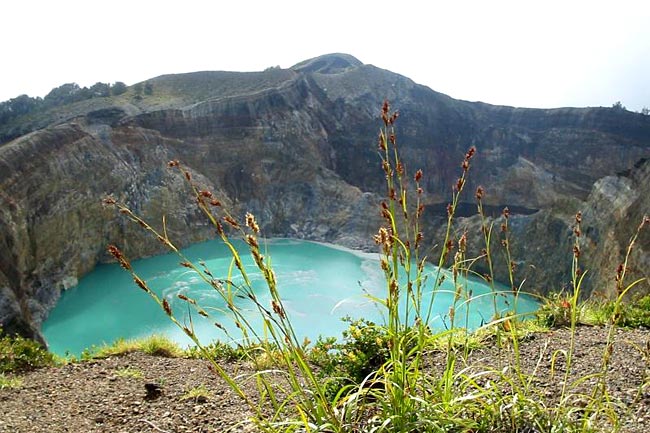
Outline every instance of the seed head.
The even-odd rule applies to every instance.
[[[451,239],[449,239],[446,244],[446,250],[448,251],[452,251],[454,247],[454,241]]]
[[[416,243],[416,248],[417,248],[423,239],[423,234],[422,232],[418,232],[416,236],[415,245]]]
[[[259,247],[259,245],[255,236],[251,235],[247,235],[246,240],[247,244],[257,250]]]
[[[503,217],[506,219],[508,219],[510,215],[510,212],[508,207],[505,207],[502,212]]]
[[[625,268],[623,263],[622,263],[618,265],[616,272],[616,281],[619,282],[621,281]]]
[[[404,167],[402,162],[400,161],[398,161],[396,169],[397,171],[398,176],[403,176],[404,172]]]
[[[467,241],[467,233],[465,232],[459,239],[458,243],[458,247],[460,252],[464,252],[466,251]]]
[[[168,164],[167,164],[169,168],[178,167],[179,165],[179,161],[177,160],[173,160],[169,161]]]
[[[131,271],[132,269],[130,264],[126,258],[118,247],[114,245],[109,245],[107,248],[108,252],[117,260],[121,267],[125,269],[126,270]]]
[[[172,316],[172,312],[171,307],[167,299],[163,299],[162,304],[163,304],[163,308],[165,312],[168,316]]]
[[[390,229],[385,227],[381,227],[378,232],[373,238],[376,244],[381,245],[386,249],[389,249],[392,245],[393,241],[392,236]]]
[[[387,150],[385,136],[384,138],[383,132],[380,132],[378,140],[378,147],[380,151],[384,152]]]
[[[475,196],[477,200],[481,201],[484,195],[484,189],[482,186],[478,186],[476,190]]]
[[[134,281],[140,288],[146,292],[149,292],[149,290],[144,280],[137,276],[134,276]]]
[[[387,119],[390,108],[390,107],[389,103],[387,99],[385,99],[382,106],[382,118]]]
[[[423,173],[421,169],[418,169],[416,173],[415,174],[414,178],[415,182],[419,183],[421,180],[423,176]]]
[[[286,316],[281,306],[276,300],[272,300],[272,303],[271,301],[273,311],[282,319],[284,319],[287,317]]]
[[[260,232],[260,229],[255,219],[254,215],[250,213],[246,213],[245,220],[246,218],[246,225],[256,234]]]
[[[239,229],[240,227],[236,220],[230,216],[228,215],[227,215],[223,217],[223,220],[233,227],[235,229]]]
[[[106,196],[102,201],[103,204],[108,206],[109,205],[114,205],[116,204],[116,200],[111,196]]]
[[[575,216],[575,220],[577,224],[580,224],[582,221],[582,213],[579,211],[578,211]]]

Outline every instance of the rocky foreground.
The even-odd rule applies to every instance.
[[[74,432],[222,432],[234,426],[234,431],[250,431],[255,429],[247,420],[249,412],[237,396],[211,371],[207,362],[202,360],[153,357],[140,353],[43,369],[20,376],[24,384],[18,389],[0,389],[0,433]],[[629,433],[647,432],[650,427],[649,352],[650,330],[619,330],[609,373],[610,394],[624,404],[624,424],[621,431]],[[539,361],[534,387],[550,406],[559,393],[563,376],[560,364],[555,376],[551,376],[551,355],[556,349],[568,347],[569,330],[561,329],[535,335],[521,344],[521,357],[525,369],[531,371]],[[606,333],[604,328],[578,328],[572,379],[598,371],[601,365]],[[499,366],[505,363],[504,353],[500,353],[489,343],[485,348],[472,352],[471,364]],[[232,363],[225,366],[231,373],[245,376],[253,372],[247,364]],[[191,398],[189,392],[203,387],[208,391],[207,396]],[[151,392],[151,384],[159,385],[161,393]],[[431,359],[433,367],[438,364],[438,354]],[[251,390],[255,383],[248,383]]]

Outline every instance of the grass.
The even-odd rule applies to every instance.
[[[23,379],[19,377],[13,376],[8,376],[3,373],[0,373],[0,390],[7,389],[13,389],[20,388],[23,383]]]
[[[168,237],[164,228],[159,232],[123,204],[110,197],[105,200],[179,256],[182,263],[220,296],[230,319],[242,333],[231,340],[234,350],[202,344],[190,320],[179,320],[168,299],[160,297],[150,289],[118,247],[110,245],[108,250],[136,283],[198,347],[194,351],[209,360],[213,368],[251,410],[255,422],[262,431],[351,432],[554,432],[591,432],[602,422],[602,431],[617,431],[622,422],[605,383],[617,326],[626,322],[643,323],[643,313],[626,307],[623,301],[639,281],[627,281],[628,261],[637,236],[650,222],[646,216],[639,226],[616,274],[617,298],[602,306],[580,301],[585,271],[580,268],[582,214],[575,214],[571,291],[547,298],[535,321],[527,321],[515,311],[522,289],[511,254],[510,213],[505,207],[499,225],[483,214],[482,201],[485,191],[481,186],[476,190],[477,210],[482,219],[483,249],[479,257],[468,257],[467,234],[455,226],[456,207],[463,197],[476,149],[470,148],[463,158],[448,208],[446,231],[436,250],[426,249],[420,219],[423,209],[423,174],[419,169],[410,176],[400,155],[394,126],[399,115],[386,103],[382,106],[378,148],[386,189],[380,209],[384,220],[375,237],[385,280],[385,295],[372,300],[385,312],[385,323],[351,322],[342,342],[322,338],[312,349],[298,339],[284,307],[270,259],[263,254],[258,243],[259,227],[252,214],[239,218],[221,205],[222,201],[194,181],[190,172],[175,160],[168,164],[186,179],[200,209],[232,253],[232,263],[225,277],[216,277],[209,268],[189,261]],[[534,388],[534,373],[524,372],[519,345],[523,337],[542,326],[567,326],[572,334],[564,349],[551,354],[555,365],[564,364],[560,397],[550,399],[540,395]],[[508,282],[513,298],[510,311],[501,311],[494,302],[492,319],[476,333],[469,333],[461,307],[475,298],[466,284],[470,275],[481,275],[494,290],[494,269],[498,261],[508,269]],[[601,368],[589,392],[578,391],[575,385],[592,378],[582,377],[570,383],[577,325],[588,321],[605,323],[609,327]],[[423,292],[438,288],[446,277],[453,282],[454,298],[447,315],[448,330],[437,334],[428,328],[436,296],[425,302]],[[488,336],[504,354],[500,366],[465,366],[469,352],[485,343]],[[242,266],[241,253],[232,245],[231,236],[242,237],[257,266],[256,276],[266,282],[264,303],[252,283],[252,271]],[[248,377],[233,377],[226,372],[221,355],[246,360],[258,371]],[[178,295],[192,313],[209,317],[209,313],[190,296]],[[432,371],[425,364],[434,350],[443,354],[439,368]],[[264,330],[254,328],[248,321],[250,308],[264,320]],[[271,378],[270,372],[282,374],[287,384],[279,391]],[[438,264],[438,273],[425,277],[424,265],[427,260]],[[258,387],[256,397],[241,386],[242,380],[252,380]],[[482,275],[473,269],[480,262],[488,272]],[[250,301],[245,312],[237,301],[242,298]]]
[[[119,339],[112,343],[96,347],[92,347],[86,350],[82,354],[82,359],[105,358],[112,356],[119,356],[138,351],[146,353],[154,356],[171,357],[180,357],[184,355],[184,351],[173,341],[161,335],[152,335],[147,337],[136,339]]]
[[[195,402],[205,402],[211,398],[212,396],[209,390],[203,385],[199,385],[188,390],[180,397],[179,401],[184,401],[191,400]]]
[[[130,367],[126,367],[124,368],[118,369],[115,374],[119,377],[126,378],[139,379],[143,379],[144,377],[144,373],[140,370],[136,368]]]

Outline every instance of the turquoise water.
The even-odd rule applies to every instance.
[[[319,336],[338,336],[348,325],[340,319],[347,316],[383,322],[382,308],[367,298],[366,293],[381,298],[385,297],[385,283],[377,256],[317,243],[285,239],[265,240],[272,259],[283,303],[298,335],[315,341]],[[192,341],[171,322],[157,304],[144,292],[135,285],[129,274],[117,265],[99,265],[93,272],[81,279],[79,285],[64,292],[41,329],[53,353],[62,355],[69,354],[79,355],[84,348],[111,342],[121,337],[128,339],[147,336],[156,333],[166,335],[185,347]],[[180,323],[189,323],[186,303],[176,296],[181,293],[197,300],[212,316],[209,321],[193,313],[190,317],[203,343],[216,338],[225,340],[224,333],[214,326],[215,321],[227,327],[232,335],[237,335],[237,330],[220,310],[225,305],[218,294],[189,269],[180,266],[177,255],[169,254],[132,262],[133,267],[154,291],[168,300]],[[190,260],[203,260],[217,278],[227,276],[231,259],[226,247],[217,240],[194,245],[183,251]],[[490,293],[490,287],[476,280],[469,285],[475,298],[470,305],[470,327],[477,327],[494,315],[492,296],[477,296]],[[448,291],[453,287],[449,281],[436,296],[431,324],[433,328],[444,329],[453,296]],[[271,305],[263,280],[252,260],[244,261],[262,305]],[[520,297],[518,308],[521,313],[536,310],[536,303]],[[248,318],[262,330],[261,322],[251,308]],[[498,296],[499,309],[508,310],[507,297]],[[464,323],[464,313],[458,310],[456,324]],[[247,251],[243,242],[239,251]],[[250,307],[242,300],[241,307]]]

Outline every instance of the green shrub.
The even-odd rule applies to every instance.
[[[320,338],[311,352],[311,360],[322,369],[322,373],[329,376],[334,375],[345,377],[358,384],[385,363],[388,359],[388,340],[385,327],[379,326],[372,322],[364,319],[354,320],[346,316],[343,320],[350,323],[347,330],[343,331],[343,339],[342,343],[337,343],[335,337]]]
[[[4,335],[0,340],[0,373],[11,372],[22,372],[54,364],[54,359],[52,354],[35,341],[18,336],[14,337]]]
[[[199,359],[207,359],[211,358],[228,361],[235,361],[244,359],[246,356],[246,351],[242,348],[233,346],[223,342],[216,340],[200,348],[196,346],[192,346],[185,350],[185,355],[190,358]]]
[[[620,316],[618,319],[618,325],[623,327],[636,328],[642,327],[646,328],[650,328],[650,295],[647,295],[624,305],[621,309]],[[611,317],[614,312],[614,305],[610,302],[606,307],[609,317]]]

